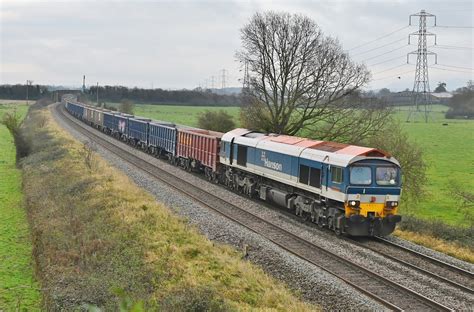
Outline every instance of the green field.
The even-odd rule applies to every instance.
[[[421,217],[443,220],[452,225],[468,225],[461,208],[462,204],[452,194],[454,188],[471,193],[474,189],[474,120],[456,120],[444,118],[444,113],[449,108],[441,105],[433,105],[428,124],[421,121],[407,123],[406,118],[408,113],[404,107],[396,111],[396,117],[400,120],[404,130],[408,133],[411,139],[421,146],[424,152],[425,158],[429,165],[427,173],[426,198],[416,208],[414,212]]]
[[[15,148],[12,136],[4,125],[0,125],[0,311],[39,310],[40,304],[40,298],[39,287],[33,276],[33,269],[32,250],[26,213],[22,206],[23,198],[21,188],[21,171],[16,168],[15,161]],[[16,109],[18,114],[25,116],[28,107],[21,103],[13,101],[1,101],[0,106],[0,119],[5,112]]]
[[[139,104],[135,104],[134,115],[150,118],[157,120],[166,121],[196,127],[199,113],[208,110],[212,111],[223,110],[235,118],[234,119],[237,125],[239,124],[239,107],[226,107],[204,106],[191,106],[161,105]],[[119,103],[107,103],[107,105],[111,105],[118,107]]]
[[[452,194],[452,188],[456,187],[465,191],[474,191],[474,120],[446,120],[444,116],[447,106],[435,105],[428,124],[420,121],[416,122],[406,123],[407,107],[401,107],[395,111],[395,117],[399,119],[404,130],[408,132],[411,139],[422,146],[426,160],[430,166],[427,173],[428,181],[426,188],[427,193],[425,199],[415,207],[410,207],[410,211],[421,218],[443,220],[450,225],[467,225],[463,212],[458,208],[462,205]],[[239,107],[209,107],[187,106],[155,105],[137,104],[135,108],[136,115],[193,126],[197,126],[197,115],[204,110],[216,110],[223,109],[233,116],[238,125]]]

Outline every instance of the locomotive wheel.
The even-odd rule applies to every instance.
[[[322,229],[323,227],[324,229],[325,225],[322,217],[320,216],[319,215],[317,222],[318,227]]]
[[[334,230],[333,218],[332,217],[328,217],[327,220],[327,225],[329,229]]]
[[[309,214],[305,212],[301,212],[302,217],[303,221],[307,221],[310,220],[310,216]]]

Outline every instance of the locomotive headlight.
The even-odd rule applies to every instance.
[[[387,201],[386,203],[386,207],[389,208],[394,208],[398,206],[398,202],[396,201]]]
[[[353,200],[349,200],[351,201],[348,201],[348,205],[351,207],[359,207],[360,205],[360,201]]]

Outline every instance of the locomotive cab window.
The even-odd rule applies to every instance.
[[[299,182],[307,185],[309,180],[309,167],[304,165],[300,165]]]
[[[360,185],[370,185],[372,182],[372,176],[371,169],[370,167],[362,166],[358,166],[356,167],[352,167],[350,171],[350,182],[351,184]]]
[[[247,160],[247,146],[238,145],[237,154],[237,164],[241,166],[246,166]]]
[[[398,183],[397,170],[395,167],[380,167],[376,168],[376,183],[379,185],[397,185]]]
[[[342,168],[333,166],[332,168],[331,166],[331,181],[334,183],[342,183],[343,181],[343,172]]]
[[[316,168],[311,167],[310,170],[310,174],[309,185],[314,187],[319,188],[321,187],[321,170]]]

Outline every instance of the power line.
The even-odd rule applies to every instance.
[[[463,69],[470,70],[474,71],[474,69],[472,68],[464,67],[456,66],[448,65],[440,64],[436,64],[434,65],[449,67]]]
[[[431,27],[444,28],[472,28],[470,29],[474,28],[474,26],[460,26],[448,25],[450,26],[446,25],[436,25]]]
[[[381,73],[382,73],[395,69],[408,65],[410,64],[403,63],[405,64],[398,65],[394,67],[384,70],[374,73],[373,74],[373,75],[377,75]]]
[[[431,68],[437,69],[440,70],[455,72],[465,73],[467,74],[471,74],[472,76],[472,72],[458,70],[454,70],[445,68],[441,68],[433,66]]]
[[[406,38],[402,38],[400,39],[389,43],[372,49],[362,52],[352,55],[353,57],[367,53],[371,52],[378,49],[388,46],[394,43],[401,42],[399,41],[404,41],[405,39]]]
[[[384,55],[391,53],[404,48],[410,45],[407,44],[403,46],[389,51],[372,57],[365,59],[360,62],[362,62],[377,58]]]
[[[471,50],[474,48],[470,47],[461,47],[457,46],[443,45],[431,45],[430,47],[436,48],[447,49],[454,49],[467,50]]]
[[[394,75],[384,77],[371,80],[372,81],[376,81],[383,80],[391,78],[401,78],[401,74],[402,75],[415,72],[416,70],[417,69],[413,69],[408,71],[407,71]]]
[[[387,34],[370,41],[367,42],[354,47],[348,50],[349,51],[354,50],[369,44],[385,38],[391,35],[409,27],[411,27],[408,25],[391,32]]]
[[[397,56],[399,57],[392,58],[385,61],[382,61],[374,64],[366,65],[370,67],[372,66],[375,66],[381,64],[389,62],[400,58],[404,56]]]

